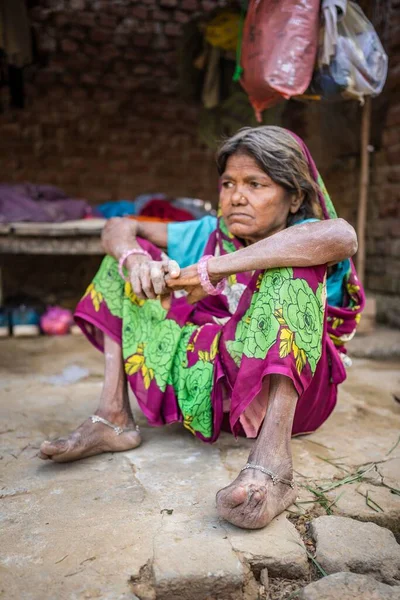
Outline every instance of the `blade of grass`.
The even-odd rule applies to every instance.
[[[295,542],[304,549],[308,558],[311,560],[317,569],[321,574],[324,578],[328,575],[321,565],[318,562],[315,558],[308,550],[305,545],[299,542]]]
[[[336,505],[340,498],[345,494],[345,490],[343,490],[333,501],[329,506],[329,508]]]
[[[390,449],[386,455],[387,456],[388,456],[396,449],[400,442],[400,434],[396,442],[392,448]]]
[[[334,448],[327,446],[321,443],[315,441],[309,438],[308,437],[307,442],[320,446],[329,450],[334,450]]]
[[[384,512],[384,510],[369,496],[369,491],[367,491],[366,494],[366,503],[369,507],[377,512]]]
[[[309,486],[304,486],[305,488],[306,489],[315,495],[317,499],[314,501],[319,503],[325,510],[328,515],[332,514],[332,513],[329,507],[330,500],[326,497],[324,493]]]
[[[365,474],[375,468],[375,463],[363,471],[358,471],[354,474],[349,475],[344,478],[325,487],[321,488],[321,490],[323,493],[344,485],[358,481],[362,480],[364,478]]]
[[[376,512],[384,512],[384,511],[369,495],[369,490],[367,490],[366,494],[358,490],[356,490],[358,494],[365,498],[367,506]]]
[[[388,485],[383,482],[382,481],[381,485],[386,488],[390,490],[391,492],[392,493],[400,496],[400,489],[394,488],[393,487]]]
[[[318,455],[316,455],[317,458],[335,467],[340,470],[350,473],[350,472],[348,469],[341,466],[342,463],[336,463],[335,464],[334,459],[330,459],[324,458]],[[346,458],[344,457],[337,457],[338,459],[341,458]]]

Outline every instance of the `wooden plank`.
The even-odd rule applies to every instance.
[[[99,236],[106,222],[106,219],[85,219],[81,220],[69,221],[61,223],[36,223],[30,222],[12,223],[8,224],[12,232],[21,236],[69,236],[92,235]]]
[[[358,248],[356,260],[358,277],[363,284],[365,277],[365,268],[366,246],[365,240],[366,234],[367,206],[368,201],[369,179],[369,154],[370,150],[369,146],[370,134],[371,108],[371,101],[370,97],[366,97],[362,113],[360,148],[361,155],[360,178],[359,199],[357,217],[357,226]]]
[[[9,224],[7,223],[0,223],[0,235],[4,235],[8,234],[11,230],[11,228]]]
[[[104,251],[101,246],[100,237],[92,235],[80,236],[72,239],[67,236],[58,237],[52,236],[44,237],[32,236],[23,236],[12,234],[0,236],[0,254],[17,254],[38,255],[42,254],[47,255],[103,255]]]

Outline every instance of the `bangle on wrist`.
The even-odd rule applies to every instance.
[[[226,279],[224,277],[215,287],[211,282],[209,276],[207,265],[209,260],[214,257],[211,255],[204,255],[198,263],[198,272],[200,280],[201,285],[203,289],[207,294],[212,295],[217,295],[221,294],[225,286]]]
[[[125,262],[129,256],[134,255],[141,255],[146,256],[151,260],[152,258],[150,254],[146,251],[140,248],[137,248],[126,251],[119,260],[118,265],[118,270],[121,277],[123,279],[128,282],[128,280],[123,271],[123,267]]]

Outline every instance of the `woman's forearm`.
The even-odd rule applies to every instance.
[[[105,252],[118,260],[128,250],[135,248],[140,248],[136,238],[141,237],[162,248],[167,247],[167,225],[164,223],[141,222],[126,218],[112,218],[106,224],[103,230],[101,238],[103,248]]]
[[[223,276],[227,276],[235,273],[289,266],[296,267],[305,267],[323,264],[333,264],[350,257],[357,251],[357,240],[355,232],[352,226],[342,219],[336,219],[293,226],[231,254],[224,255],[220,257],[211,258],[208,263],[208,270],[211,279],[217,280]]]

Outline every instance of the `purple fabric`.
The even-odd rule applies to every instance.
[[[75,220],[83,218],[91,213],[91,209],[89,204],[85,200],[69,198],[63,191],[55,187],[46,185],[37,185],[29,184],[0,184],[0,222],[6,223],[15,222],[61,222],[71,220]]]

